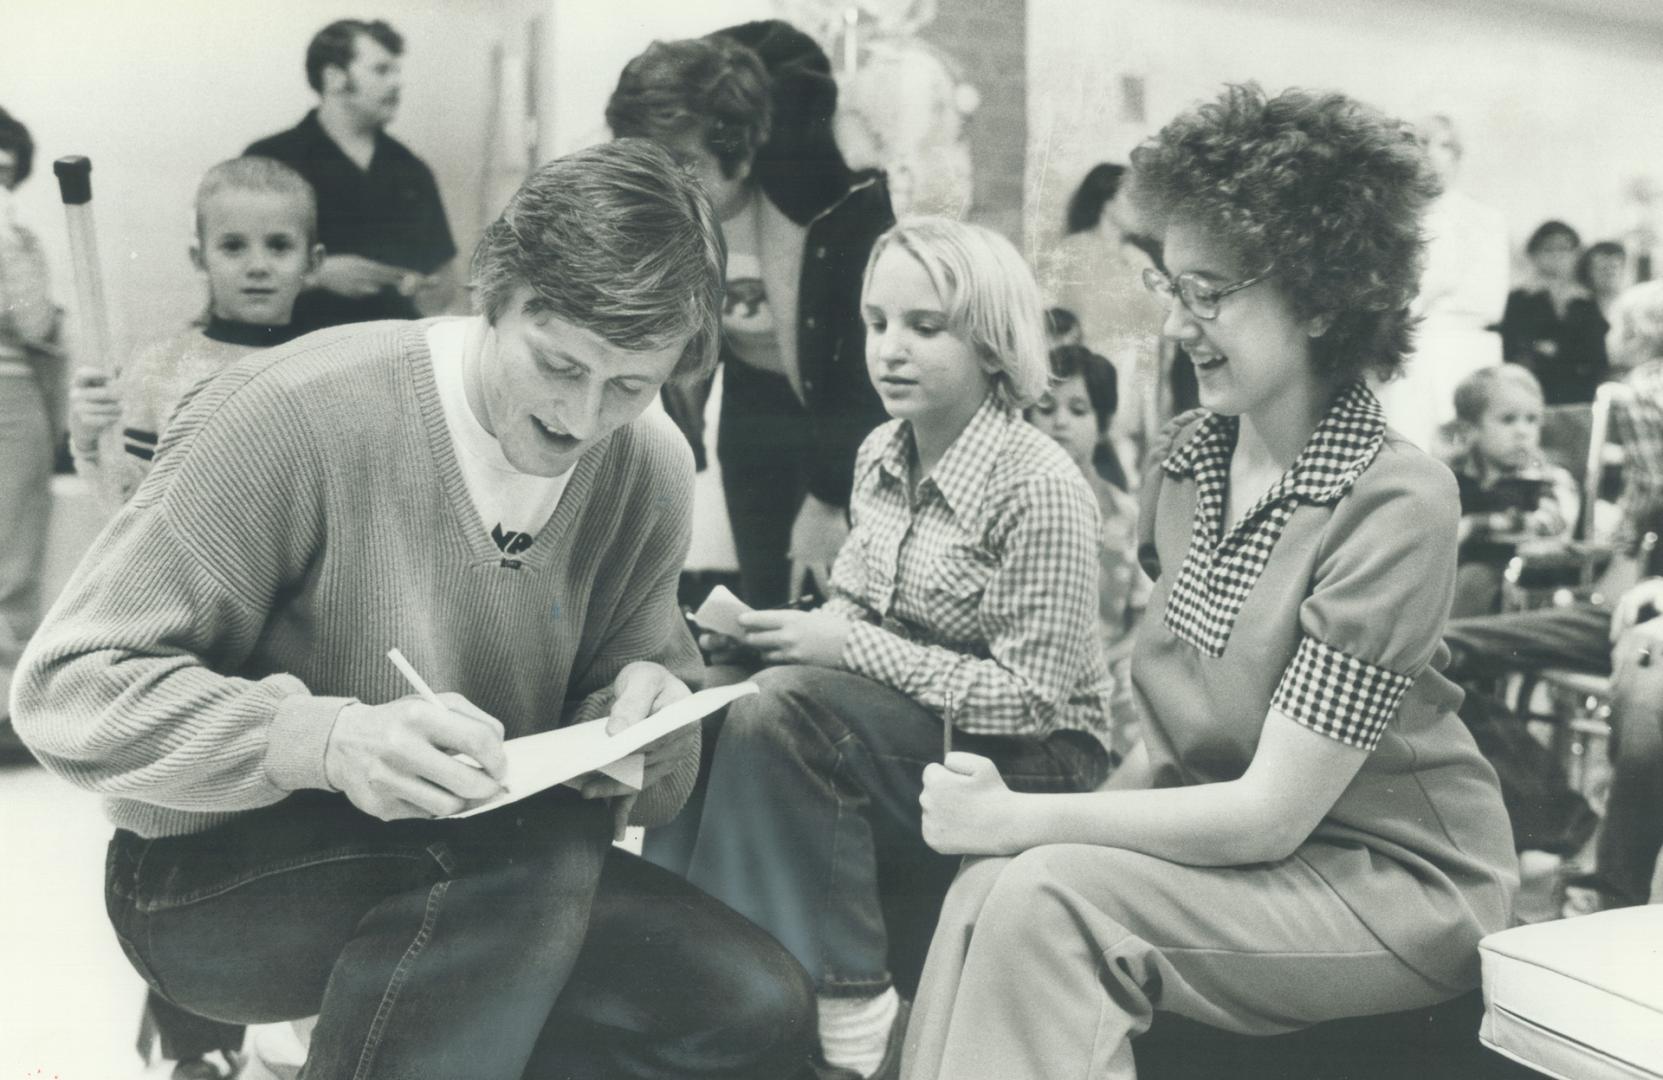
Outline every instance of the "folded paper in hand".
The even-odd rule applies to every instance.
[[[457,818],[473,816],[519,800],[543,790],[600,771],[636,788],[641,786],[643,758],[639,752],[649,744],[698,721],[739,698],[758,692],[757,684],[749,682],[700,691],[613,735],[606,734],[606,718],[505,741],[507,763],[505,792],[481,804],[449,816]]]
[[[712,589],[703,603],[693,614],[693,618],[702,628],[736,638],[744,638],[745,632],[736,619],[741,615],[754,610],[742,601],[725,586],[719,585]]]

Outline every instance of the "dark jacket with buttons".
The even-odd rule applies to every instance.
[[[851,171],[832,137],[837,91],[826,55],[813,40],[780,20],[763,20],[717,31],[757,52],[769,73],[774,117],[769,137],[753,161],[752,176],[762,193],[791,220],[807,227],[797,306],[797,360],[814,446],[808,485],[810,493],[830,505],[848,506],[856,451],[869,431],[889,418],[866,373],[860,295],[865,265],[875,240],[895,222],[884,174],[879,170]],[[704,392],[666,393],[666,407],[702,457]],[[723,362],[733,356],[724,344]]]
[[[867,375],[860,298],[864,269],[874,241],[895,222],[883,174],[872,172],[858,175],[848,193],[810,223],[805,245],[798,304],[797,349],[802,388],[816,446],[808,480],[809,492],[831,505],[847,506],[851,489],[855,454],[868,432],[889,418]]]

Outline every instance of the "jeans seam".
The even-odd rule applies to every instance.
[[[394,1006],[414,964],[430,941],[439,911],[450,882],[446,880],[435,883],[430,889],[422,923],[391,976],[370,1026],[353,1080],[363,1080],[368,1076]]]
[[[300,857],[273,864],[262,865],[230,879],[177,896],[170,896],[162,900],[152,898],[140,901],[135,896],[135,906],[144,913],[150,914],[184,907],[219,896],[264,878],[336,862],[371,859],[402,859],[421,862],[419,855],[408,852],[374,852],[344,850],[333,853]],[[139,877],[135,869],[135,887]],[[142,868],[144,855],[139,861]]]

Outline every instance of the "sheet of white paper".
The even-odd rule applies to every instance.
[[[636,753],[627,756],[609,765],[601,766],[598,771],[638,791],[644,786],[644,754]]]
[[[473,816],[519,800],[537,792],[591,772],[601,771],[640,751],[645,746],[720,709],[736,699],[758,692],[757,684],[748,682],[701,691],[668,707],[616,735],[606,735],[607,718],[506,741],[504,747],[507,757],[506,792],[484,803],[450,816],[457,818]]]
[[[743,638],[744,631],[737,622],[737,616],[753,610],[723,585],[717,585],[693,615],[694,621],[706,629],[732,637]]]

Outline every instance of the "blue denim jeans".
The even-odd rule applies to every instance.
[[[194,1013],[229,1022],[260,1023],[319,1014],[304,1075],[311,1080],[587,1078],[791,1077],[809,1061],[814,1032],[811,990],[801,969],[766,934],[673,876],[611,846],[611,807],[558,790],[470,820],[383,822],[362,814],[339,795],[306,791],[202,834],[147,840],[121,830],[109,846],[107,908],[126,955],[157,992]]]
[[[812,666],[766,668],[756,678],[762,692],[730,705],[716,742],[699,828],[686,863],[689,880],[769,931],[806,967],[820,994],[854,996],[876,993],[891,985],[889,927],[884,914],[900,905],[928,918],[914,929],[926,944],[959,859],[934,853],[922,840],[920,799],[923,766],[942,757],[941,718],[902,693],[855,674]],[[1092,789],[1108,774],[1108,753],[1095,738],[1066,731],[1046,739],[959,735],[955,747],[993,759],[1009,787],[1021,791],[1066,792]]]

